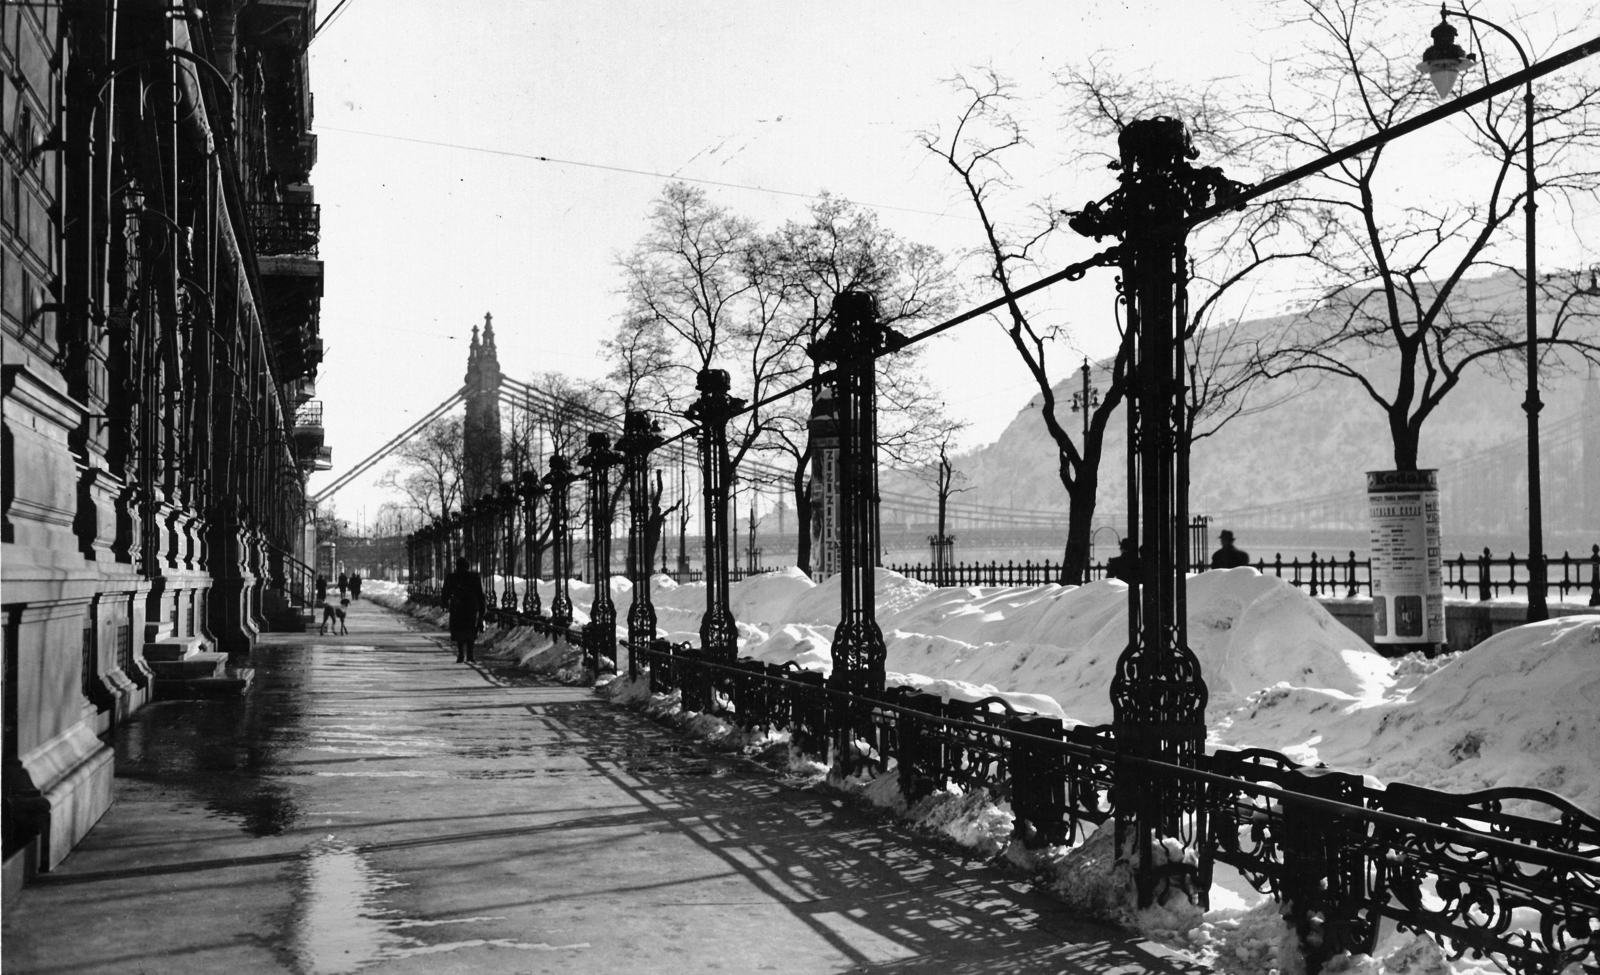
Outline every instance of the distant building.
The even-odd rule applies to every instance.
[[[308,584],[304,477],[331,464],[313,386],[322,353],[318,317],[324,270],[318,257],[319,213],[308,178],[316,157],[306,56],[315,0],[190,0],[185,4],[83,2],[0,4],[0,326],[3,330],[4,869],[8,895],[30,870],[54,868],[99,818],[111,802],[112,752],[101,735],[153,696],[183,683],[169,664],[206,653],[249,654],[257,635]]]

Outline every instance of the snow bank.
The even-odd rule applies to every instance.
[[[886,667],[911,683],[943,682],[966,700],[999,695],[1023,707],[1094,725],[1112,720],[1108,690],[1117,660],[1127,642],[1126,585],[1118,581],[1098,581],[1081,587],[937,588],[882,569],[877,574],[878,619],[887,647]],[[1246,704],[1254,693],[1280,683],[1334,692],[1348,702],[1377,700],[1391,676],[1392,666],[1308,596],[1282,580],[1247,568],[1207,572],[1189,580],[1190,641],[1206,675],[1213,714],[1227,714]],[[740,625],[742,654],[770,663],[792,662],[825,673],[831,670],[830,646],[839,611],[838,578],[816,585],[794,570],[733,585],[729,602]],[[704,603],[704,586],[696,584],[667,588],[657,599],[662,633],[675,640],[695,640]]]
[[[1600,615],[1566,617],[1507,630],[1458,655],[1436,671],[1397,685],[1389,701],[1318,724],[1317,756],[1331,765],[1363,771],[1384,779],[1455,792],[1468,792],[1503,786],[1521,786],[1553,791],[1592,813],[1600,814],[1600,620]],[[1533,809],[1507,809],[1520,814],[1550,816]]]

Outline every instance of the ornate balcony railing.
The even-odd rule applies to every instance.
[[[323,405],[321,400],[310,400],[300,405],[295,411],[293,423],[293,427],[297,430],[305,428],[321,428],[323,424]]]
[[[288,256],[317,257],[320,234],[320,204],[254,203],[250,208],[257,254],[263,256]]]

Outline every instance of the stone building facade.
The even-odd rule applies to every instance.
[[[317,315],[322,286],[318,213],[308,178],[316,153],[305,52],[315,20],[315,0],[68,0],[60,4],[0,4],[0,322],[3,331],[4,864],[8,895],[31,872],[56,866],[108,808],[113,787],[108,730],[155,695],[238,692],[248,677],[223,665],[244,664],[260,630],[292,620],[306,584],[304,477],[329,465],[313,384],[322,352]]]

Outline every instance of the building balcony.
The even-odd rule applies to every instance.
[[[292,421],[291,436],[294,442],[296,454],[304,463],[306,459],[314,459],[323,446],[324,434],[322,404],[320,400],[312,400],[299,406]]]
[[[324,471],[331,470],[332,466],[331,445],[325,445],[317,448],[316,454],[314,456],[311,469],[314,471]]]
[[[320,235],[320,205],[313,203],[252,203],[250,207],[250,217],[253,225],[255,246],[258,257],[288,257],[317,258]]]

